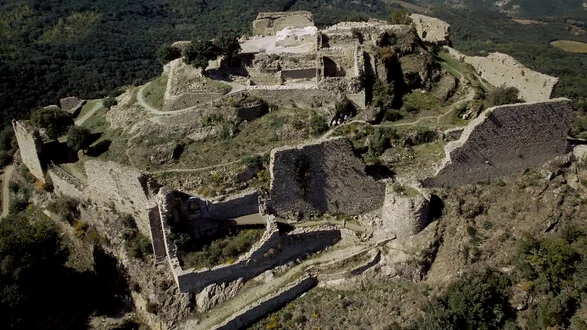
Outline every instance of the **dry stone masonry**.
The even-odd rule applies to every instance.
[[[269,207],[277,216],[294,215],[300,212],[305,215],[316,214],[327,212],[354,215],[378,209],[383,204],[384,186],[365,173],[365,165],[362,160],[354,155],[350,142],[344,138],[334,138],[322,142],[295,147],[276,149],[272,151],[270,168],[272,181],[271,182]]]
[[[559,79],[528,69],[512,57],[506,54],[500,53],[491,53],[487,57],[471,56],[467,56],[454,49],[449,47],[445,47],[449,52],[453,56],[465,63],[471,64],[482,78],[491,84],[498,87],[504,86],[509,87],[516,87],[519,91],[519,97],[528,102],[534,102],[545,101],[551,98]]]
[[[396,234],[399,237],[405,237],[417,234],[421,231],[429,224],[430,194],[422,188],[418,187],[403,187],[402,191],[398,192],[398,185],[387,185],[385,200],[382,210],[382,228]]]
[[[75,117],[79,115],[83,106],[86,102],[86,100],[80,99],[76,97],[68,97],[60,100],[60,104],[61,110],[62,110],[70,114]]]
[[[447,23],[439,19],[423,15],[415,14],[411,14],[410,17],[411,17],[416,28],[418,34],[422,41],[432,43],[438,45],[450,45],[450,25]]]
[[[26,165],[32,175],[36,177],[39,180],[44,182],[44,172],[40,157],[42,152],[43,142],[39,133],[38,130],[26,121],[13,121],[12,124],[20,151],[20,155],[24,164]]]
[[[442,167],[434,178],[427,182],[439,186],[455,186],[483,181],[504,176],[538,166],[555,157],[569,152],[566,139],[572,120],[572,107],[569,99],[556,99],[551,101],[499,106],[488,109],[466,127],[459,140],[451,142],[445,147],[446,157]]]
[[[295,11],[293,12],[264,12],[259,14],[253,24],[253,35],[262,36],[273,36],[278,32],[286,28],[302,28],[314,26],[312,13],[307,11]]]

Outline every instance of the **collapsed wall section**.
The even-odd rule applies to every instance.
[[[450,25],[440,19],[418,14],[411,14],[410,16],[412,19],[419,37],[423,40],[421,41],[432,43],[438,45],[450,45]]]
[[[572,120],[572,107],[569,99],[556,99],[550,101],[499,106],[488,109],[466,127],[459,140],[451,142],[445,147],[446,158],[442,167],[438,172],[435,178],[427,180],[427,184],[441,186],[455,186],[489,180],[494,178],[507,176],[519,171],[538,166],[555,157],[566,153],[568,145],[566,139]]]
[[[491,53],[487,57],[471,56],[467,56],[454,49],[449,47],[445,47],[449,52],[453,56],[461,61],[472,65],[481,77],[491,84],[498,87],[504,86],[509,87],[516,87],[519,91],[519,97],[528,102],[534,102],[545,101],[551,98],[559,79],[532,70],[527,68],[511,56],[501,53]]]
[[[129,214],[133,216],[137,224],[138,229],[146,236],[151,236],[150,227],[149,212],[147,208],[149,201],[158,190],[159,186],[149,174],[143,173],[133,168],[126,167],[114,162],[106,162],[95,160],[86,161],[85,168],[88,181],[87,194],[94,202],[111,206],[119,212]]]
[[[259,13],[255,21],[253,21],[253,35],[260,36],[273,36],[278,32],[288,27],[295,28],[302,28],[314,26],[314,23],[312,13],[308,11],[294,11],[290,12],[265,12]]]
[[[21,158],[24,164],[29,170],[31,174],[39,180],[45,182],[44,173],[40,158],[42,151],[43,142],[39,133],[38,130],[26,121],[13,121],[12,124],[20,151]]]
[[[316,214],[327,212],[354,215],[374,210],[382,207],[385,187],[366,174],[364,162],[354,155],[350,142],[343,138],[334,138],[317,143],[300,146],[276,149],[272,150],[270,169],[272,178],[268,206],[272,213],[281,216],[289,216],[301,213],[305,215]]]

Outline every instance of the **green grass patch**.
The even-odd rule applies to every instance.
[[[574,53],[580,53],[582,54],[587,53],[587,43],[580,42],[567,40],[557,40],[552,42],[551,41],[551,45],[567,52]]]
[[[153,80],[143,91],[144,98],[146,103],[157,109],[162,109],[164,102],[164,96],[167,85],[168,75],[163,75]]]
[[[79,116],[78,114],[78,118],[81,118],[97,105],[98,103],[102,101],[102,99],[95,99],[91,100],[88,100],[84,105],[81,110]]]

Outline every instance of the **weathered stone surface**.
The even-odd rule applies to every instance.
[[[382,210],[382,225],[383,229],[394,233],[399,237],[405,237],[417,234],[429,224],[430,194],[422,188],[406,187],[407,193],[399,193],[394,190],[394,185],[388,185],[386,190],[385,201]]]
[[[88,181],[87,193],[94,202],[104,205],[112,205],[118,212],[133,215],[139,230],[148,237],[151,235],[148,206],[149,200],[157,193],[159,186],[149,174],[143,173],[133,168],[126,167],[110,161],[106,162],[95,160],[90,160],[85,163],[85,168]]]
[[[253,21],[253,35],[262,36],[272,36],[287,27],[296,28],[302,28],[314,26],[312,13],[307,11],[295,11],[291,12],[267,12],[259,13],[255,21]]]
[[[238,291],[244,284],[242,279],[239,279],[233,282],[227,283],[212,284],[203,289],[200,293],[196,295],[196,306],[199,312],[204,312],[209,310],[220,303],[221,303],[230,299],[236,295]]]
[[[466,127],[458,141],[450,142],[445,148],[446,157],[441,168],[434,179],[427,180],[427,184],[442,186],[453,186],[484,181],[499,177],[507,176],[526,169],[536,167],[557,156],[567,153],[567,144],[566,137],[572,121],[572,109],[570,99],[557,99],[552,101],[499,106],[488,109]]]
[[[411,17],[416,28],[417,32],[419,36],[423,41],[439,45],[450,45],[450,25],[447,23],[439,19],[423,15],[415,14],[411,14],[410,17]]]
[[[80,99],[76,97],[68,97],[60,100],[60,104],[61,110],[62,110],[74,116],[77,116],[86,102],[86,100]]]
[[[35,176],[38,180],[45,181],[43,167],[39,156],[41,155],[43,143],[41,137],[37,129],[32,126],[31,124],[26,121],[13,121],[12,124],[20,151],[20,155],[23,162],[33,176]]]
[[[365,165],[362,160],[355,156],[349,142],[344,138],[334,138],[317,143],[300,146],[276,149],[272,151],[270,168],[272,180],[268,205],[271,211],[278,215],[291,215],[301,212],[305,214],[320,214],[326,212],[354,215],[378,209],[383,204],[384,186],[365,174]]]
[[[501,53],[491,53],[487,57],[471,56],[467,56],[454,49],[449,47],[445,47],[449,52],[453,56],[461,61],[472,65],[481,77],[491,84],[498,87],[502,86],[511,87],[516,87],[519,91],[519,97],[528,102],[535,102],[544,101],[550,99],[558,82],[558,78],[553,77],[528,69],[511,56]]]
[[[573,153],[574,157],[578,160],[585,161],[587,161],[587,145],[579,145],[575,147],[574,146]]]

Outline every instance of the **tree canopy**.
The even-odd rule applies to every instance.
[[[31,121],[37,128],[44,129],[48,137],[52,139],[56,139],[66,133],[69,127],[73,124],[73,120],[70,115],[61,110],[57,108],[50,107],[37,110],[31,116]]]

